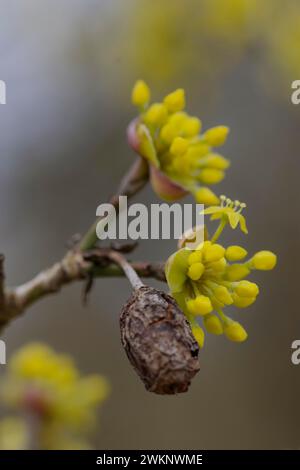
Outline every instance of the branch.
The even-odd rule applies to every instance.
[[[130,282],[133,289],[138,289],[144,285],[141,280],[139,276],[133,267],[121,253],[116,251],[111,250],[108,255],[109,259],[114,262],[121,268],[129,282]]]
[[[110,198],[109,202],[113,205],[117,213],[119,210],[119,196],[126,196],[129,198],[133,196],[138,192],[144,187],[148,180],[148,166],[144,159],[139,157],[134,163],[122,180],[118,190],[115,195]],[[97,225],[101,219],[101,217],[99,217],[90,228],[86,234],[82,239],[80,243],[79,247],[82,251],[87,250],[93,248],[97,241],[97,237],[96,230]]]
[[[98,249],[91,252],[71,251],[66,254],[62,261],[55,264],[50,268],[40,273],[30,281],[13,289],[7,289],[5,292],[5,299],[4,306],[0,312],[0,331],[10,323],[14,319],[18,317],[31,305],[38,300],[50,294],[57,293],[64,286],[74,281],[85,280],[90,276],[97,277],[120,277],[124,276],[123,270],[109,258],[107,249]],[[130,264],[138,275],[145,278],[153,278],[161,281],[165,281],[164,267],[163,263],[137,262]]]
[[[50,268],[40,273],[30,281],[13,289],[9,289],[5,290],[4,283],[4,272],[3,267],[4,257],[0,254],[0,332],[10,321],[19,316],[32,304],[39,299],[49,294],[57,292],[65,285],[76,280],[81,280],[93,276],[103,277],[106,276],[123,276],[122,270],[110,261],[103,262],[103,256],[98,255],[97,266],[96,268],[92,262],[85,259],[84,252],[94,247],[97,242],[96,226],[101,218],[98,218],[83,237],[77,248],[67,252],[63,259],[55,264]],[[109,202],[114,206],[117,213],[119,210],[119,196],[123,195],[129,198],[134,195],[144,187],[148,180],[148,165],[140,156],[134,163],[122,180],[118,190],[111,198]],[[153,277],[162,280],[164,279],[164,274],[161,266],[152,265],[148,263],[137,263],[137,270],[140,270],[140,275],[146,277]],[[99,266],[99,261],[100,257],[102,260],[101,266]]]

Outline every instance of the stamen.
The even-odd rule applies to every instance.
[[[240,203],[240,207],[238,211],[238,213],[241,213],[244,208],[246,208],[246,204],[244,203]]]
[[[221,203],[221,207],[225,207],[224,206],[226,200],[226,196],[225,195],[221,195],[220,197]]]
[[[240,207],[240,203],[241,204],[239,200],[235,200],[234,203],[234,210],[236,210]]]

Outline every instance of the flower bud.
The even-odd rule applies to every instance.
[[[202,349],[204,345],[205,335],[203,330],[199,325],[195,324],[194,326],[193,324],[192,331],[193,335],[197,342],[200,348]]]
[[[205,163],[206,163],[208,167],[221,170],[224,170],[228,168],[230,164],[229,160],[228,160],[224,157],[223,156],[216,153],[209,153],[205,158]]]
[[[197,117],[188,117],[184,122],[182,128],[182,132],[184,136],[190,138],[194,137],[200,133],[202,123],[201,122]]]
[[[158,196],[164,200],[169,201],[175,201],[184,197],[188,192],[180,186],[173,182],[163,173],[159,170],[153,166],[150,166],[150,179],[152,187],[155,192]]]
[[[229,130],[229,128],[225,126],[217,126],[207,130],[204,135],[204,137],[207,143],[212,146],[220,146],[224,144],[226,140]]]
[[[219,199],[210,189],[206,187],[201,187],[203,188],[198,189],[195,193],[196,202],[200,204],[209,205],[216,205],[219,203]]]
[[[189,144],[188,140],[185,139],[179,136],[180,137],[175,137],[170,148],[170,151],[173,155],[178,156],[179,156],[185,153],[187,149]]]
[[[192,264],[198,263],[202,261],[202,251],[200,250],[195,250],[189,255],[188,260],[189,265],[194,265]]]
[[[256,297],[241,297],[234,293],[232,295],[234,305],[239,308],[246,308],[251,305],[256,301]]]
[[[259,291],[258,285],[254,283],[246,280],[242,280],[236,285],[235,290],[236,294],[241,297],[255,297],[258,295]]]
[[[164,103],[166,106],[169,112],[174,112],[181,111],[185,106],[185,94],[183,89],[178,89],[173,92],[167,95],[164,99]]]
[[[198,295],[195,299],[191,299],[187,301],[187,307],[190,313],[194,315],[205,315],[209,313],[213,310],[212,304],[210,298],[204,295]]]
[[[192,334],[188,321],[172,297],[159,290],[144,286],[133,292],[132,296],[123,307],[120,318],[121,339],[129,360],[149,391],[159,394],[172,394],[186,392],[194,375],[199,371],[199,347]]]
[[[146,83],[142,80],[138,80],[135,84],[131,94],[132,103],[137,106],[143,106],[147,104],[150,100],[150,90]]]
[[[195,262],[190,266],[188,270],[188,274],[189,278],[195,281],[199,280],[203,273],[205,269],[204,265],[200,262]]]
[[[210,314],[205,315],[204,320],[204,325],[206,329],[209,333],[217,335],[221,335],[223,332],[223,326],[219,318],[215,315],[210,313]]]
[[[223,259],[225,251],[224,247],[218,244],[212,244],[205,249],[204,258],[206,262],[212,262],[219,261],[222,257]]]
[[[246,277],[250,272],[250,270],[246,267],[248,266],[237,264],[232,264],[226,268],[226,276],[229,281],[238,281]]]
[[[230,321],[224,328],[224,333],[229,340],[236,342],[242,342],[246,340],[248,336],[247,333],[240,323],[239,323],[235,321]]]
[[[224,171],[218,169],[210,168],[204,168],[201,172],[199,178],[200,181],[204,184],[216,184],[220,182],[224,179],[225,174]]]
[[[140,142],[140,140],[137,133],[137,127],[139,123],[139,118],[134,118],[129,124],[127,128],[127,138],[129,146],[137,153],[139,154]]]
[[[235,261],[239,261],[245,258],[247,254],[247,251],[242,247],[237,245],[234,245],[230,246],[226,249],[225,256],[227,259],[227,260],[232,262]]]
[[[262,270],[271,270],[275,267],[277,260],[277,258],[275,254],[270,251],[264,250],[259,252],[258,252],[253,256],[252,260],[252,264],[255,269]]]
[[[226,305],[231,305],[233,302],[232,297],[229,292],[227,288],[224,286],[220,285],[214,289],[214,294],[218,301]]]
[[[152,125],[156,126],[160,126],[165,123],[168,113],[167,115],[167,110],[164,104],[160,103],[153,103],[147,111],[144,119],[146,123]]]

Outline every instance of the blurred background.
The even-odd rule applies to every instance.
[[[296,303],[299,274],[299,202],[300,108],[291,104],[291,82],[300,78],[300,3],[296,0],[102,0],[2,0],[0,24],[0,78],[7,83],[7,104],[0,107],[0,242],[0,251],[5,254],[8,285],[21,284],[61,257],[71,236],[85,231],[95,217],[96,207],[109,196],[134,158],[126,143],[125,130],[135,111],[130,103],[131,88],[136,79],[142,78],[150,85],[155,101],[177,86],[186,88],[188,111],[202,118],[205,127],[221,124],[228,125],[232,131],[223,153],[233,162],[225,179],[217,188],[217,192],[247,202],[248,238],[236,232],[225,234],[225,241],[246,245],[251,253],[263,248],[272,250],[278,254],[278,267],[271,273],[259,273],[253,277],[261,286],[260,300],[239,315],[249,334],[246,344],[238,345],[210,335],[201,354],[201,370],[186,395],[166,397],[147,393],[131,367],[121,346],[118,320],[120,309],[130,292],[126,279],[98,280],[93,289],[88,307],[81,306],[81,284],[65,287],[61,293],[38,302],[6,330],[2,338],[6,341],[8,361],[16,349],[31,341],[43,341],[58,351],[71,354],[82,373],[101,373],[110,381],[111,392],[100,413],[92,445],[101,449],[161,449],[300,448],[299,370],[291,362],[291,342],[300,335],[299,313]],[[165,260],[174,250],[176,243],[143,241],[134,255],[136,259]],[[159,202],[148,186],[137,198],[149,202]],[[6,367],[0,366],[0,377]]]

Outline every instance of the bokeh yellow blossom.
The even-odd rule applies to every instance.
[[[109,385],[105,378],[97,374],[85,376],[81,376],[72,359],[64,354],[57,354],[49,347],[41,343],[30,343],[22,348],[13,355],[8,364],[5,374],[1,380],[0,399],[8,407],[23,414],[34,416],[39,421],[41,428],[41,434],[43,442],[56,442],[58,446],[57,436],[62,435],[65,441],[69,439],[76,440],[92,429],[95,424],[95,413],[98,406],[107,398],[109,391]]]

